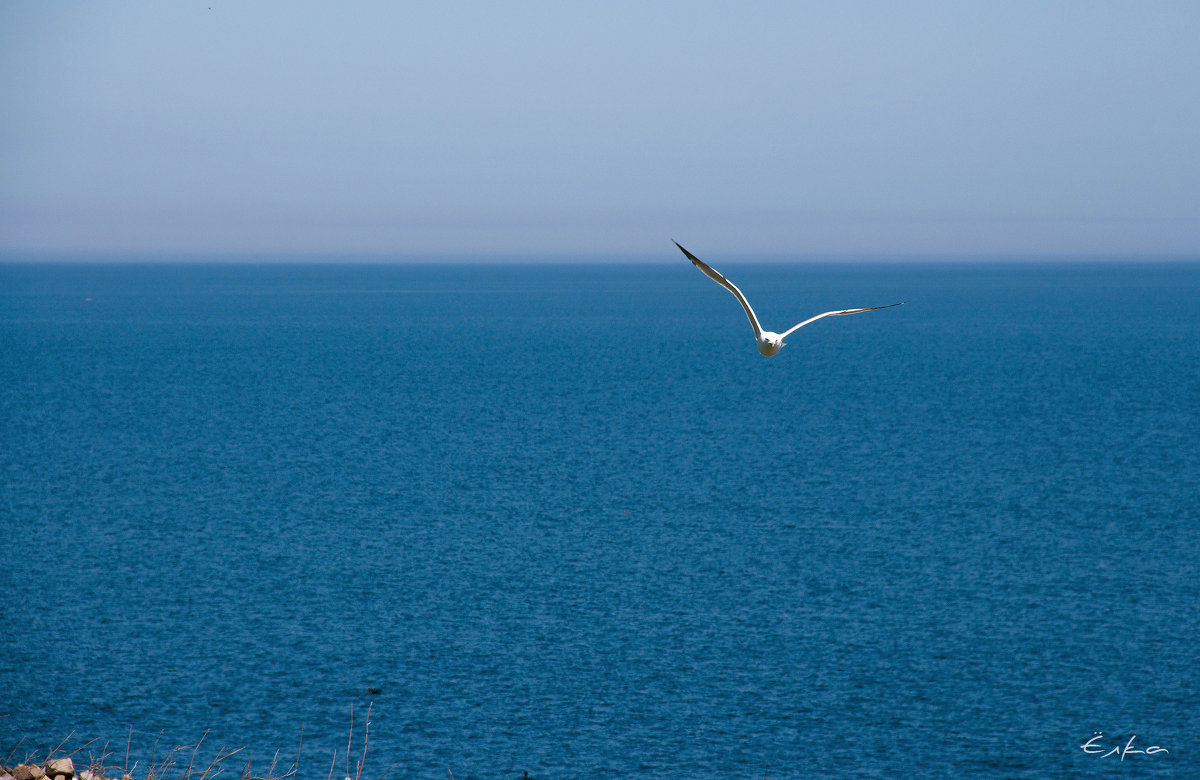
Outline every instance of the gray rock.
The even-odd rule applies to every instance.
[[[34,765],[20,764],[12,772],[14,780],[40,780],[45,777],[45,772],[40,766]]]
[[[54,776],[61,775],[69,778],[74,776],[75,772],[74,766],[72,760],[68,757],[49,760],[45,764],[46,774]]]

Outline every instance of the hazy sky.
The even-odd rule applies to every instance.
[[[1200,255],[1200,3],[1194,2],[588,2],[124,2],[8,0],[0,5],[0,249],[215,252],[571,253],[669,256],[672,237],[709,257],[772,253],[805,257],[1035,254]]]

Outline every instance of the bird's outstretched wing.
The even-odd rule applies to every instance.
[[[696,257],[678,243],[673,240],[676,245],[694,265],[709,277],[731,292],[737,299],[743,308],[754,330],[756,340],[761,337],[763,330],[756,316],[744,295],[738,288],[717,271]],[[836,313],[850,313],[848,312],[832,312]]]
[[[799,323],[781,334],[781,338],[785,338],[792,333],[802,327],[822,318],[830,316],[837,316],[851,314],[903,305],[903,302],[899,303],[882,306],[833,311],[822,313]]]

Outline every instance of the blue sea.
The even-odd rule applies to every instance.
[[[904,302],[904,307],[822,320],[794,333],[777,358],[760,357],[737,301],[682,260],[657,264],[0,264],[0,757],[97,739],[76,761],[110,743],[111,764],[149,764],[176,745],[243,747],[257,774],[298,761],[300,778],[342,777],[353,707],[355,763],[371,706],[364,780],[415,778],[943,778],[1200,777],[1200,265],[1192,263],[717,264],[744,289],[767,327],[779,330],[823,310]]]

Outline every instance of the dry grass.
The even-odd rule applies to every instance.
[[[161,759],[156,758],[162,732],[157,736],[150,751],[151,759],[143,768],[140,762],[130,765],[133,728],[128,731],[122,762],[118,761],[108,742],[96,748],[98,739],[90,740],[68,752],[64,752],[74,734],[74,730],[55,747],[43,753],[40,749],[26,749],[22,754],[23,737],[11,750],[1,765],[11,771],[18,765],[43,766],[52,759],[71,758],[75,766],[75,780],[214,780],[218,777],[236,775],[239,780],[297,780],[300,776],[304,731],[302,723],[295,758],[285,771],[279,764],[279,751],[275,752],[264,773],[254,767],[253,753],[242,748],[220,747],[203,766],[195,763],[208,736],[207,730],[194,745],[182,745],[171,748]],[[355,752],[355,727],[354,708],[350,708],[350,724],[345,755],[345,780],[362,780],[367,763],[372,707],[368,706],[366,717],[362,725],[361,748],[353,765],[352,756]],[[338,750],[334,749],[326,780],[332,780],[338,761]],[[377,780],[382,780],[394,765],[383,770]]]

